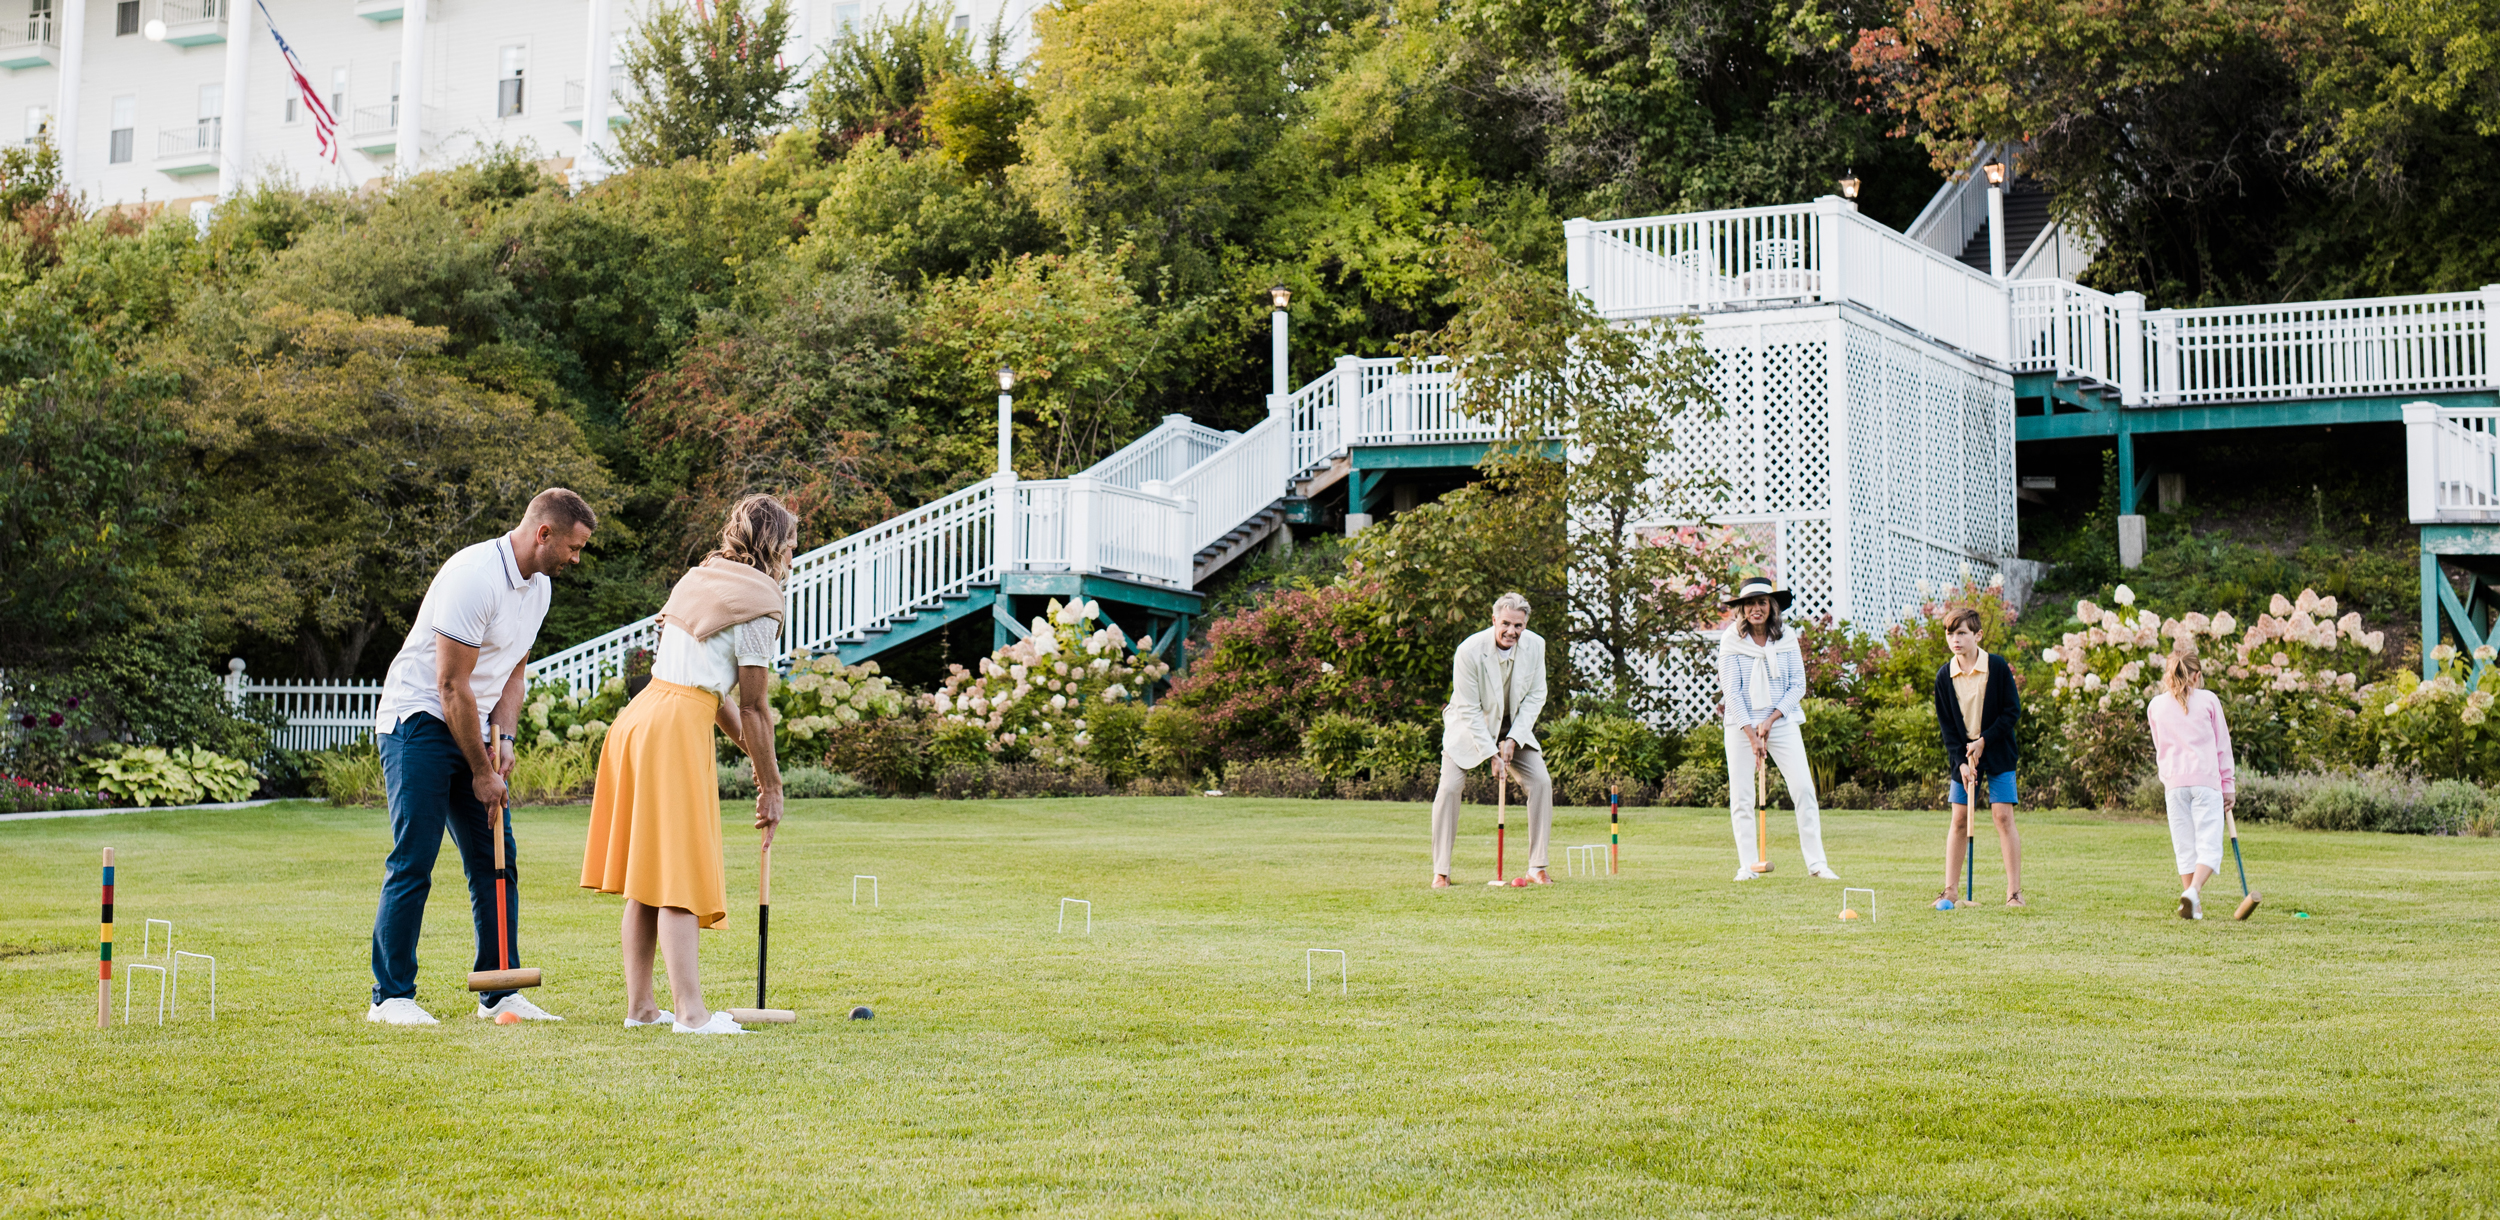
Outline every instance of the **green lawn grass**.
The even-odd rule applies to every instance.
[[[1428,892],[1425,810],[1388,803],[1113,799],[982,803],[800,802],[777,847],[773,1002],[801,1010],[802,1023],[733,1039],[621,1030],[615,900],[574,889],[586,810],[521,810],[524,946],[563,1025],[493,1026],[468,1016],[466,902],[448,846],[426,927],[420,997],[446,1023],[417,1031],[365,1023],[368,934],[388,834],[379,811],[305,805],[0,824],[0,1211],[12,1215],[952,1215],[2161,1216],[2462,1215],[2495,1210],[2494,899],[2500,842],[2253,830],[2251,867],[2269,901],[2251,923],[2177,921],[2165,828],[2077,813],[2026,814],[2031,909],[1934,912],[1940,814],[1829,813],[1833,866],[1881,894],[1879,919],[1840,923],[1835,886],[1805,878],[1783,827],[1772,878],[1738,886],[1723,813],[1633,810],[1621,877],[1528,890]],[[189,1005],[175,1024],[93,1029],[97,848],[118,848],[120,944],[135,957],[145,917],[176,919],[183,945],[221,958],[218,1022]],[[731,925],[703,939],[713,1004],[752,1001],[754,835],[731,820]],[[1303,991],[1305,948],[1346,949],[1351,989]],[[1489,815],[1469,814],[1461,880],[1489,876]],[[1603,840],[1599,812],[1564,810],[1555,849]],[[1092,934],[1053,932],[1062,895],[1094,901]],[[884,907],[851,906],[852,874],[879,875]]]

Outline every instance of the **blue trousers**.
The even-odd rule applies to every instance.
[[[486,809],[472,791],[472,770],[448,726],[432,714],[418,712],[378,739],[393,838],[372,939],[373,1003],[416,996],[416,951],[436,857],[447,829],[460,854],[467,877],[477,950],[472,970],[501,969],[495,946],[495,892],[492,845]],[[503,822],[506,864],[515,871],[506,895],[511,967],[523,965],[518,948],[518,883],[515,844],[508,815]],[[507,989],[480,997],[489,1006],[514,993]]]

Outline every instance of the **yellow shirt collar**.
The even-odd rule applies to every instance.
[[[1980,675],[1987,672],[1987,654],[1983,649],[1966,668],[1958,654],[1949,654],[1950,675],[1955,678]]]

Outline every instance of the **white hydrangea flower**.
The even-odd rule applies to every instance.
[[[2113,600],[2122,607],[2132,607],[2136,600],[2136,595],[2127,585],[2119,584],[2114,591]]]

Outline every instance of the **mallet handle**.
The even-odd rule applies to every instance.
[[[769,877],[770,845],[767,841],[760,849],[759,877],[757,994],[755,1011],[766,1010],[769,911]],[[743,1022],[747,1019],[732,1017]]]
[[[489,828],[492,841],[495,870],[496,896],[497,952],[500,971],[511,972],[508,915],[507,865],[502,822],[503,806],[500,802],[489,808]]]

